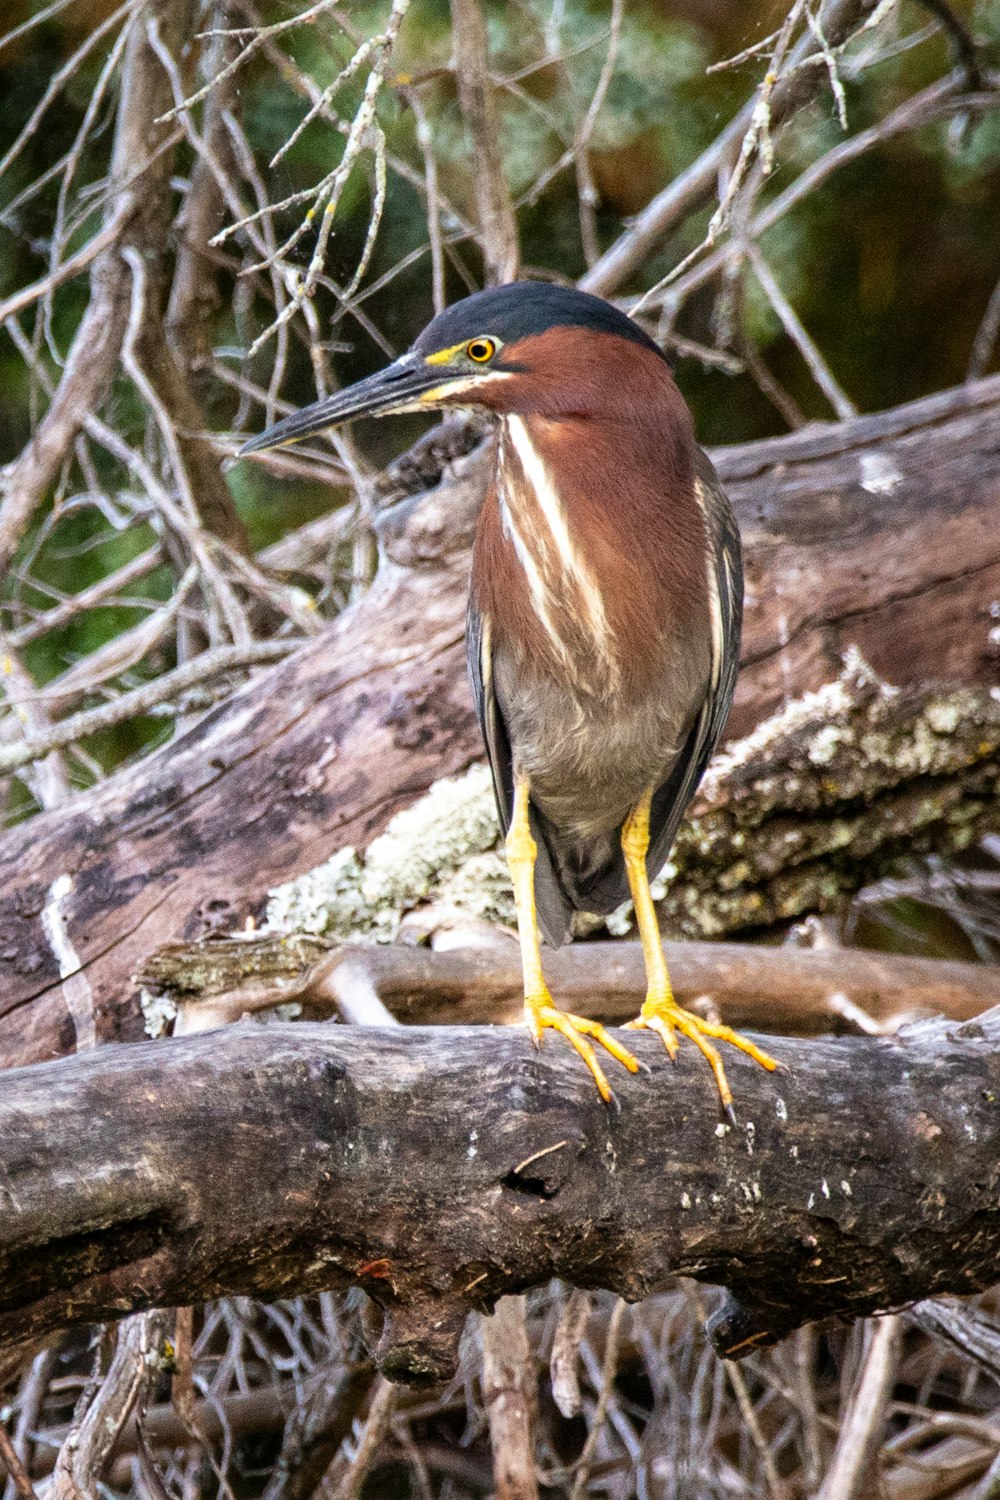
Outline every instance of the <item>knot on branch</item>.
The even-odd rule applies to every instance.
[[[413,1386],[433,1385],[451,1378],[457,1369],[460,1343],[471,1304],[457,1296],[451,1298],[422,1298],[397,1305],[383,1306],[384,1320],[382,1332],[374,1351],[375,1360],[382,1373],[391,1380]]]

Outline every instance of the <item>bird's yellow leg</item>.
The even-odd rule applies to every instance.
[[[534,891],[534,875],[537,847],[531,832],[528,813],[529,783],[524,777],[516,782],[513,818],[505,846],[512,879],[520,940],[524,989],[525,1018],[535,1044],[541,1045],[544,1028],[555,1029],[570,1042],[590,1070],[604,1100],[609,1103],[614,1096],[588,1037],[592,1038],[632,1072],[638,1071],[638,1062],[599,1023],[564,1012],[553,1004],[543,976]]]
[[[724,1109],[732,1117],[732,1096],[720,1053],[709,1038],[730,1043],[770,1071],[778,1065],[773,1059],[731,1028],[705,1020],[679,1007],[673,995],[646,869],[652,792],[647,792],[630,814],[622,829],[621,844],[643,950],[647,979],[647,995],[639,1016],[628,1025],[633,1028],[648,1028],[657,1032],[671,1057],[675,1057],[678,1049],[676,1031],[689,1038],[703,1054],[713,1071]]]

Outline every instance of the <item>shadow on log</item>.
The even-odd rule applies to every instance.
[[[10,1342],[156,1305],[185,1305],[230,1292],[271,1299],[354,1284],[365,1288],[387,1314],[377,1357],[387,1374],[411,1381],[440,1379],[452,1371],[467,1312],[554,1277],[639,1299],[681,1274],[727,1286],[731,1300],[715,1327],[716,1348],[734,1358],[830,1314],[850,1318],[945,1292],[970,1293],[1000,1279],[1000,1013],[999,1009],[962,1026],[925,1022],[896,1037],[767,1042],[788,1071],[768,1076],[734,1052],[726,1057],[742,1123],[720,1125],[711,1077],[690,1048],[671,1066],[655,1038],[633,1038],[650,1073],[614,1079],[620,1108],[605,1109],[578,1061],[551,1041],[537,1054],[523,1032],[425,1029],[374,1032],[314,1025],[241,1026],[172,1042],[116,1047],[6,1074],[0,1102],[0,1337]]]

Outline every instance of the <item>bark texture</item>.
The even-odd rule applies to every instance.
[[[236,925],[261,908],[267,890],[350,844],[362,848],[435,780],[468,766],[481,753],[464,672],[463,625],[469,544],[486,469],[482,454],[460,461],[438,487],[388,507],[381,524],[382,567],[372,592],[318,637],[214,711],[165,750],[51,813],[11,830],[0,841],[0,1048],[11,1061],[55,1056],[74,1046],[81,1024],[100,1041],[140,1034],[141,1014],[129,977],[161,943]],[[742,733],[794,696],[837,676],[843,651],[853,643],[887,681],[995,684],[998,669],[991,642],[991,606],[1000,596],[1000,422],[1000,377],[890,412],[716,455],[741,520],[747,548],[749,591],[743,669],[730,731]],[[774,878],[733,916],[733,892],[697,891],[696,909],[670,913],[680,930],[704,936],[807,909],[822,898],[825,873],[854,846],[864,862],[863,805],[851,829],[836,815],[819,829],[792,892]],[[968,798],[982,822],[995,816],[995,770],[967,766],[936,820],[937,831],[955,825]],[[783,805],[778,776],[767,850],[780,850],[802,809]],[[906,786],[911,821],[896,821],[897,840],[907,844],[922,813],[922,772]],[[988,691],[975,712],[992,716]],[[923,836],[937,839],[932,817]]]
[[[650,1074],[614,1073],[620,1108],[606,1109],[577,1058],[551,1040],[539,1054],[522,1033],[245,1025],[167,1043],[114,1047],[7,1074],[0,1100],[0,1174],[6,1206],[0,1224],[0,1338],[12,1341],[157,1305],[198,1303],[227,1291],[273,1299],[326,1287],[362,1286],[387,1312],[377,1356],[387,1374],[412,1380],[437,1379],[451,1370],[467,1312],[556,1276],[637,1300],[681,1273],[728,1286],[732,1299],[714,1322],[717,1347],[733,1356],[832,1313],[851,1317],[943,1292],[968,1293],[1000,1279],[1000,1180],[996,1102],[1000,1094],[1000,1011],[957,1027],[928,1021],[897,1037],[768,1042],[788,1071],[770,1076],[734,1052],[726,1056],[742,1123],[720,1126],[711,1076],[690,1047],[670,1066],[657,1039],[630,1035]]]

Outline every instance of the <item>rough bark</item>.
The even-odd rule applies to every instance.
[[[452,1369],[466,1313],[555,1276],[641,1299],[680,1273],[728,1286],[732,1298],[714,1323],[716,1346],[734,1356],[832,1313],[850,1317],[944,1292],[969,1293],[1000,1278],[996,1100],[1000,1091],[1000,1011],[968,1024],[923,1023],[899,1037],[768,1042],[788,1071],[770,1076],[735,1053],[727,1058],[742,1123],[722,1126],[705,1063],[687,1047],[672,1067],[655,1038],[630,1037],[651,1073],[614,1074],[620,1109],[604,1107],[578,1060],[551,1040],[537,1054],[524,1034],[249,1025],[173,1042],[109,1048],[7,1074],[0,1100],[0,1178],[7,1203],[0,1225],[0,1338],[14,1341],[151,1306],[196,1303],[227,1291],[273,1299],[324,1287],[363,1286],[387,1313],[377,1359],[396,1378],[437,1379]],[[476,1111],[469,1117],[469,1079],[475,1079]]]
[[[431,492],[390,507],[381,524],[383,563],[372,593],[294,656],[238,693],[168,748],[54,812],[8,832],[0,842],[0,980],[3,997],[0,1044],[23,1059],[56,1055],[74,1044],[73,1006],[93,1014],[99,1040],[137,1034],[141,1016],[128,979],[149,953],[168,939],[195,937],[259,911],[267,890],[350,844],[362,848],[438,777],[461,770],[481,754],[464,673],[462,632],[469,542],[482,486],[485,460],[476,454]],[[964,683],[996,681],[989,606],[1000,596],[1000,532],[995,524],[1000,487],[1000,379],[995,378],[891,412],[717,455],[747,542],[749,591],[743,670],[731,729],[742,732],[793,696],[838,675],[841,652],[854,643],[886,680],[914,683],[931,677]],[[773,887],[757,918],[766,922],[822,896],[820,872],[832,862],[828,838],[794,902]],[[989,775],[979,788],[964,783],[957,792],[981,811],[996,807]],[[58,878],[60,943],[52,941],[53,892]],[[73,1005],[61,990],[60,964],[73,976]],[[825,833],[839,838],[843,826],[834,818]]]

